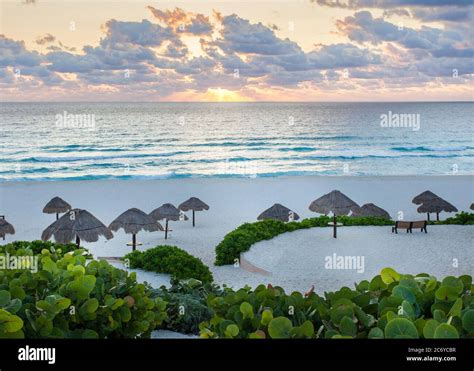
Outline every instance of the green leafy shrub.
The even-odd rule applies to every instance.
[[[138,268],[159,273],[163,273],[170,274],[172,278],[177,280],[194,278],[203,282],[208,283],[213,281],[213,277],[208,267],[202,263],[200,259],[193,256],[181,249],[175,246],[162,245],[143,251],[135,251],[124,256],[124,259],[128,259],[130,268]]]
[[[44,249],[37,255],[31,249],[22,247],[15,251],[10,246],[9,255],[38,257],[38,270],[0,270],[0,337],[31,338],[124,338],[147,337],[166,317],[166,303],[159,297],[149,298],[150,287],[137,283],[135,274],[129,274],[125,271],[113,267],[105,261],[91,260],[87,264],[83,249],[78,249],[63,255],[58,249]]]
[[[474,213],[460,212],[461,213],[457,213],[454,217],[450,217],[442,221],[435,221],[431,223],[433,224],[447,224],[468,225],[474,225]]]
[[[207,306],[207,298],[210,294],[217,295],[222,294],[222,289],[216,285],[208,283],[203,283],[195,279],[188,279],[190,280],[173,281],[172,285],[169,289],[163,286],[161,288],[152,290],[151,297],[158,296],[167,302],[167,317],[163,323],[162,328],[181,333],[199,335],[199,324],[212,318],[213,313],[212,309]]]
[[[236,291],[226,287],[222,295],[209,295],[207,302],[209,306],[214,312],[214,316],[210,320],[200,324],[200,335],[204,338],[311,338],[315,336],[314,323],[322,323],[320,314],[326,311],[324,300],[320,297],[314,294],[306,298],[301,293],[295,292],[290,295],[286,295],[282,288],[260,285],[253,292],[248,286]]]
[[[226,235],[222,241],[216,247],[216,256],[215,265],[221,265],[232,264],[239,259],[241,253],[249,250],[252,245],[260,241],[271,239],[285,232],[291,232],[296,230],[317,227],[327,227],[332,218],[328,216],[320,216],[320,217],[304,219],[300,222],[292,222],[286,223],[279,221],[269,219],[252,223],[245,223]],[[347,226],[385,226],[395,224],[391,221],[383,218],[373,217],[358,217],[340,216],[337,220]]]
[[[411,275],[403,275],[390,268],[385,268],[370,281],[365,280],[356,285],[354,289],[344,287],[337,291],[326,293],[321,297],[312,292],[305,295],[294,291],[291,295],[286,294],[282,288],[260,285],[253,292],[248,286],[236,291],[226,288],[221,295],[210,294],[207,301],[214,314],[211,319],[200,324],[200,335],[204,338],[365,338],[375,339],[392,338],[474,338],[474,304],[471,294],[474,287],[470,276],[446,277],[441,281],[427,274]]]
[[[48,241],[35,240],[33,241],[15,241],[2,246],[0,246],[0,253],[11,253],[15,254],[18,250],[22,249],[26,249],[30,250],[35,254],[41,254],[42,250],[46,249],[51,252],[57,252],[60,254],[65,254],[69,252],[73,251],[77,249],[76,245],[71,243],[67,244],[59,244]],[[80,247],[85,251],[84,256],[92,258],[91,254],[89,253],[87,249]]]

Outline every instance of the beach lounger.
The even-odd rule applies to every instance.
[[[392,227],[392,233],[398,233],[398,229],[406,229],[407,234],[408,233],[412,233],[413,228],[418,229],[418,228],[423,232],[427,233],[427,221],[396,221],[394,227]]]

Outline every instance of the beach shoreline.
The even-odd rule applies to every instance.
[[[30,240],[39,239],[43,230],[55,220],[55,215],[41,213],[44,206],[53,196],[60,196],[74,207],[86,209],[107,225],[128,208],[137,207],[148,213],[164,203],[171,202],[176,206],[193,195],[210,205],[210,211],[196,212],[196,228],[192,227],[191,221],[170,222],[171,231],[169,240],[165,240],[163,232],[138,233],[139,249],[146,249],[159,245],[176,245],[202,260],[213,272],[216,282],[240,288],[247,283],[253,286],[275,280],[288,290],[299,289],[308,289],[309,280],[304,280],[299,272],[292,278],[291,269],[299,270],[295,265],[284,275],[268,277],[231,266],[214,267],[215,247],[226,234],[245,222],[254,222],[261,212],[275,203],[281,203],[298,213],[302,219],[320,215],[307,210],[311,201],[334,189],[338,189],[360,205],[372,202],[388,211],[393,219],[397,219],[401,211],[405,220],[423,220],[427,216],[416,212],[417,206],[410,202],[414,196],[428,189],[451,202],[461,211],[467,211],[474,198],[474,175],[451,175],[446,176],[368,176],[314,176],[259,178],[203,178],[118,181],[114,180],[0,183],[0,212],[16,228],[16,234],[8,237],[3,243],[19,240]],[[123,256],[132,249],[126,245],[132,238],[119,230],[110,241],[100,238],[98,242],[83,244],[97,257]],[[444,226],[452,244],[464,249],[472,242],[474,228],[467,225],[461,234],[456,233],[453,226]],[[373,235],[383,231],[384,238],[391,238],[388,227],[375,227],[367,230],[367,238],[354,238],[359,244],[366,240],[368,254],[376,248],[375,244],[383,244],[384,239]],[[161,276],[143,272],[138,276],[150,282],[156,277],[156,284],[162,284],[165,279]],[[355,273],[344,275],[347,287],[352,285],[360,276]],[[433,243],[432,237],[424,238],[416,237],[419,244]],[[412,259],[424,260],[413,247],[410,251]],[[317,291],[330,289],[331,285],[327,283]],[[350,244],[341,229],[340,238]],[[442,219],[455,214],[441,213]],[[370,269],[370,274],[384,266]],[[294,239],[294,243],[306,243],[299,239]],[[452,270],[446,269],[446,274],[453,274]],[[418,249],[426,254],[429,249]],[[255,256],[255,251],[251,249],[250,256]],[[355,231],[362,227],[349,227]],[[266,255],[273,251],[267,247]],[[265,258],[261,256],[255,260],[260,261]],[[399,271],[403,271],[403,266],[398,266]],[[322,233],[330,234],[329,230]],[[441,268],[438,273],[444,272]]]

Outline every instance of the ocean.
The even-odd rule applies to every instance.
[[[474,174],[474,103],[175,103],[4,103],[0,104],[0,181],[32,181],[214,177],[272,177],[290,175],[413,175]]]

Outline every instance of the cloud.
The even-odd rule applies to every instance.
[[[408,49],[423,49],[435,56],[440,55],[447,56],[447,53],[469,56],[469,50],[462,46],[454,47],[463,43],[464,39],[463,35],[457,30],[445,30],[423,26],[418,30],[406,27],[401,27],[386,21],[382,18],[374,18],[370,12],[366,11],[360,11],[351,16],[337,22],[337,27],[340,32],[351,40],[358,43],[371,43],[375,45],[385,42],[391,42],[396,43]]]
[[[474,21],[474,6],[468,7],[460,7],[446,6],[448,7],[424,8],[416,8],[411,11],[413,17],[417,18],[425,22],[438,22],[457,23],[459,22],[472,24]],[[472,6],[474,3],[471,2]]]
[[[145,19],[140,22],[129,22],[119,21],[112,19],[105,24],[106,34],[106,38],[101,40],[101,45],[105,46],[117,44],[131,44],[143,46],[160,46],[164,41],[176,39],[176,37],[172,29],[168,27],[163,27],[157,24],[154,24]]]
[[[374,8],[385,9],[401,7],[431,7],[435,6],[439,7],[450,6],[458,6],[463,7],[472,6],[472,0],[314,0],[311,2],[316,2],[318,5],[339,8],[344,8],[356,10],[364,8]]]
[[[4,35],[0,35],[0,67],[5,67],[9,66],[18,67],[31,67],[39,65],[43,57],[38,53],[34,51],[29,51],[27,50],[23,41],[16,41],[12,39],[8,38]]]
[[[52,35],[48,33],[42,36],[38,36],[36,40],[35,39],[35,43],[39,45],[43,45],[54,42],[56,40],[55,36]]]
[[[165,10],[165,11],[157,9],[151,6],[147,6],[155,18],[165,24],[176,32],[198,36],[209,35],[213,32],[213,27],[209,18],[203,15],[184,11],[183,9],[177,8],[173,10]]]
[[[399,16],[409,17],[418,19],[424,22],[438,22],[447,23],[462,22],[470,25],[474,20],[474,3],[470,0],[345,0],[312,0],[322,6],[354,10],[369,9],[384,9],[383,13],[384,17]]]
[[[101,92],[101,98],[113,95],[136,99],[173,97],[180,94],[203,96],[212,89],[225,89],[252,97],[261,92],[289,92],[293,95],[314,92],[335,94],[339,91],[354,91],[358,89],[400,89],[404,86],[422,89],[427,86],[439,86],[469,84],[470,74],[474,73],[472,63],[473,47],[468,28],[462,25],[440,28],[423,26],[418,29],[405,27],[401,29],[383,17],[375,17],[368,11],[358,11],[336,23],[337,29],[345,41],[327,45],[319,44],[311,50],[303,49],[297,42],[279,36],[277,27],[252,22],[235,14],[225,15],[215,11],[209,16],[185,11],[181,9],[163,10],[148,7],[155,19],[136,21],[110,19],[103,24],[103,36],[95,45],[85,45],[79,52],[64,45],[52,35],[48,34],[38,37],[36,44],[46,46],[42,53],[28,50],[23,42],[0,35],[0,82],[7,93],[48,87],[62,96],[87,96],[87,92]],[[18,79],[13,72],[20,68],[22,77]],[[399,8],[386,8],[397,14]],[[454,69],[459,77],[453,80]]]
[[[223,28],[221,32],[221,38],[213,43],[220,48],[226,53],[239,53],[252,54],[275,55],[295,54],[303,52],[298,44],[288,39],[281,39],[276,36],[274,31],[261,23],[251,24],[250,21],[241,18],[234,14],[229,16],[223,17],[222,22]]]

